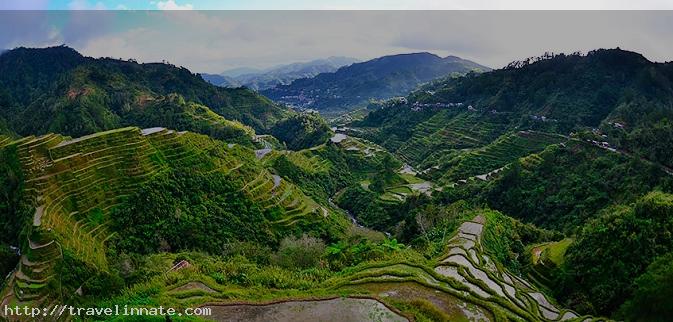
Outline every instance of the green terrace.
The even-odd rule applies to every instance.
[[[351,321],[351,307],[335,299],[368,299],[384,304],[393,314],[371,303],[362,309],[367,316],[383,314],[381,321],[398,321],[397,316],[409,321],[420,315],[424,320],[467,321],[596,321],[593,317],[580,315],[573,311],[561,307],[534,285],[503,267],[488,249],[486,235],[496,236],[500,228],[496,224],[502,215],[489,210],[480,210],[472,219],[463,222],[448,241],[444,252],[438,257],[427,259],[408,250],[383,260],[369,261],[332,274],[326,278],[318,278],[308,271],[290,273],[279,268],[251,269],[248,277],[274,286],[246,287],[225,282],[221,274],[236,274],[236,267],[247,264],[228,264],[224,272],[209,273],[209,265],[195,266],[172,272],[136,286],[112,302],[123,303],[139,296],[145,296],[148,303],[168,303],[177,307],[214,307],[218,317],[231,317],[250,310],[259,314],[296,314],[305,310],[315,313],[315,305],[325,306],[320,311],[343,310],[345,320]],[[165,267],[170,267],[176,254],[161,255]]]
[[[504,125],[488,117],[471,112],[462,113],[455,116],[448,111],[444,110],[437,113],[427,120],[415,126],[412,137],[403,144],[395,153],[410,164],[420,164],[428,160],[435,160],[450,151],[479,147],[489,143],[504,131]]]
[[[129,127],[99,133],[74,139],[52,134],[36,137],[32,136],[13,141],[4,137],[0,138],[0,148],[15,152],[25,175],[26,203],[35,209],[31,219],[32,226],[22,249],[20,264],[2,293],[2,304],[49,304],[52,299],[47,297],[60,287],[55,275],[55,267],[62,261],[64,251],[75,255],[78,260],[99,271],[106,272],[109,267],[106,243],[115,233],[109,229],[110,217],[114,209],[124,205],[125,201],[144,183],[172,169],[209,173],[217,172],[228,176],[238,183],[242,192],[255,203],[266,209],[277,209],[273,224],[286,227],[301,222],[322,220],[330,215],[329,211],[305,195],[294,184],[271,173],[256,159],[253,150],[236,144],[228,144],[202,135],[159,128],[142,129]],[[302,156],[291,156],[293,160],[304,163],[304,167],[316,169],[316,160]]]
[[[512,133],[503,135],[488,145],[475,149],[460,153],[442,164],[441,168],[438,172],[442,175],[441,181],[450,182],[475,176],[483,180],[487,179],[490,175],[492,171],[499,169],[516,160],[527,155],[539,152],[549,145],[568,141],[565,137],[558,135],[532,131],[519,131]]]

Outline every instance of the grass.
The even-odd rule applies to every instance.
[[[548,244],[543,251],[542,256],[547,258],[551,261],[558,266],[562,265],[564,262],[564,256],[569,246],[572,244],[573,240],[572,238],[566,238],[558,242],[553,242]]]

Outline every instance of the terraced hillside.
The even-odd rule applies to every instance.
[[[520,158],[533,153],[539,152],[549,145],[558,143],[568,140],[562,136],[532,131],[520,131],[513,133],[504,135],[486,146],[457,155],[446,162],[442,162],[442,169],[438,172],[446,171],[443,176],[443,181],[449,182],[453,182],[459,179],[464,179],[472,176],[476,176],[484,180],[494,171]]]
[[[443,321],[594,321],[592,317],[579,315],[573,311],[562,308],[529,282],[504,268],[486,249],[484,236],[491,227],[491,214],[485,212],[468,221],[463,222],[448,243],[445,253],[439,257],[431,260],[415,257],[402,256],[387,261],[371,262],[351,268],[331,278],[313,285],[311,279],[304,280],[308,288],[298,293],[292,288],[302,288],[301,283],[271,290],[254,290],[222,285],[198,269],[173,272],[170,278],[161,278],[135,290],[141,292],[145,287],[161,285],[159,293],[147,301],[167,301],[176,306],[203,306],[213,308],[215,314],[213,319],[225,321],[233,316],[251,319],[261,316],[277,319],[288,316],[302,316],[308,312],[315,318],[327,316],[336,309],[343,313],[343,321],[359,321],[353,316],[368,316],[369,320],[393,321],[410,320],[415,316],[420,320]],[[335,301],[335,296],[339,296],[342,301]],[[116,301],[124,301],[123,296]]]
[[[500,135],[504,130],[504,125],[497,123],[497,121],[482,117],[474,113],[463,113],[455,116],[446,109],[437,113],[425,121],[415,126],[412,137],[403,144],[395,153],[411,164],[427,163],[431,160],[435,160],[457,150],[479,147],[487,144]]]
[[[22,245],[21,260],[2,293],[2,304],[18,304],[47,305],[62,288],[55,272],[62,262],[64,254],[74,257],[84,265],[98,272],[107,272],[110,265],[106,243],[117,234],[110,227],[111,215],[136,193],[140,187],[165,173],[176,170],[195,173],[219,173],[232,179],[250,201],[276,215],[269,219],[271,226],[290,227],[300,221],[321,221],[330,215],[328,211],[303,193],[293,184],[270,173],[262,167],[251,150],[236,144],[225,144],[202,135],[158,128],[142,129],[130,127],[73,139],[51,134],[38,137],[30,136],[17,141],[1,139],[3,152],[13,152],[20,162],[25,179],[24,188],[26,195],[24,202],[34,208]]]
[[[484,249],[482,234],[487,223],[485,216],[477,216],[473,220],[465,222],[460,226],[457,233],[449,242],[448,252],[434,264],[433,268],[410,262],[400,262],[368,267],[352,274],[344,284],[351,286],[365,286],[378,283],[388,283],[392,284],[410,282],[419,284],[426,288],[453,296],[456,305],[462,309],[462,313],[470,320],[535,320],[558,321],[570,320],[579,318],[577,313],[560,308],[527,281],[509,272],[487,254]]]

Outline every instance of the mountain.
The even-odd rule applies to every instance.
[[[236,79],[230,76],[226,76],[219,74],[215,74],[201,73],[200,76],[206,81],[214,85],[223,87],[234,88],[242,86]]]
[[[260,92],[267,96],[279,102],[304,108],[310,108],[319,110],[338,109],[348,109],[365,103],[371,99],[383,99],[395,96],[405,95],[420,84],[436,78],[446,76],[453,73],[462,74],[474,71],[485,71],[490,69],[473,62],[452,56],[442,58],[430,53],[415,53],[380,57],[372,60],[343,67],[334,72],[321,73],[313,77],[298,79],[287,85],[281,85]]]
[[[124,61],[105,58],[97,59],[82,56],[71,48],[62,46],[39,49],[17,48],[0,55],[0,117],[6,121],[10,130],[20,135],[40,134],[55,132],[73,136],[79,136],[128,125],[153,126],[167,126],[181,130],[190,130],[205,133],[213,132],[221,139],[239,137],[228,135],[247,126],[262,132],[268,130],[277,121],[289,115],[289,112],[265,98],[246,89],[227,89],[211,85],[186,69],[166,64],[154,63],[139,64],[133,61]],[[217,128],[211,131],[209,124]]]
[[[312,77],[320,73],[336,71],[339,67],[350,65],[358,60],[346,57],[329,57],[329,58],[278,66],[262,70],[258,70],[245,68],[239,68],[223,72],[219,75],[209,74],[202,74],[205,80],[215,85],[226,87],[237,87],[244,86],[256,90],[262,90],[274,87],[278,85],[283,85],[288,84],[297,79]]]
[[[256,74],[261,73],[265,70],[262,69],[246,67],[238,67],[240,68],[235,68],[227,70],[219,74],[219,75],[232,78],[247,74]]]
[[[567,135],[584,131],[599,133],[591,139],[598,141],[606,141],[614,146],[668,166],[673,166],[672,146],[673,138],[673,108],[670,103],[673,98],[673,63],[652,63],[639,54],[617,49],[601,49],[582,55],[556,55],[515,63],[504,69],[445,80],[429,84],[409,95],[404,102],[394,102],[372,107],[374,111],[358,125],[374,129],[368,137],[403,156],[410,163],[425,166],[436,166],[440,155],[446,155],[458,149],[480,147],[510,130],[534,130],[551,132]]]

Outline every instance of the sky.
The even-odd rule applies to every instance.
[[[333,56],[345,56],[365,60],[385,55],[427,51],[441,56],[454,55],[494,68],[502,67],[512,61],[540,55],[548,51],[557,53],[584,52],[599,48],[620,48],[640,52],[648,59],[661,62],[673,60],[673,11],[367,11],[236,11],[174,10],[26,11],[0,10],[0,49],[9,49],[21,46],[40,47],[65,44],[88,56],[133,59],[143,62],[165,61],[188,68],[194,72],[218,73],[235,67],[251,67],[260,68]],[[179,1],[176,5],[198,9],[209,1]],[[30,2],[58,9],[53,2],[29,0],[21,2],[26,5]],[[100,7],[112,7],[121,1],[102,1]],[[65,6],[73,2],[60,1]]]
[[[634,10],[673,9],[673,1],[667,0],[529,0],[153,0],[39,0],[1,0],[0,9],[69,10],[90,10],[97,9],[120,10],[162,10],[166,9],[209,10],[321,10],[329,9],[348,10],[406,10],[413,9],[427,10],[432,9],[455,10],[497,10],[501,9],[518,10],[547,10],[551,9],[574,10]]]

